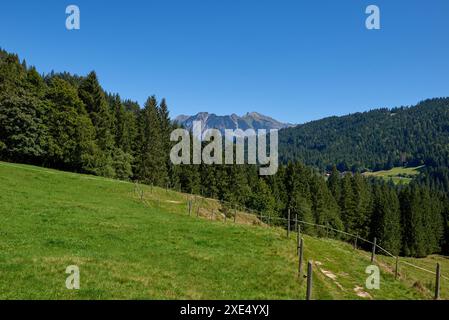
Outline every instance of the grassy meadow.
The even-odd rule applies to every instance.
[[[284,229],[269,228],[242,214],[235,224],[231,218],[225,222],[219,212],[218,203],[209,199],[202,199],[200,211],[194,206],[192,216],[188,216],[187,203],[190,195],[142,185],[144,202],[132,183],[23,165],[0,162],[0,299],[305,299],[305,279],[298,279],[295,235],[287,238]],[[313,299],[430,299],[432,295],[432,284],[426,274],[418,270],[401,269],[401,280],[395,280],[390,258],[379,257],[381,272],[381,290],[365,290],[365,269],[370,263],[369,253],[353,249],[351,245],[335,240],[305,236],[305,260],[313,261],[314,269]],[[67,290],[65,268],[70,265],[80,266],[81,284],[79,290]],[[433,269],[436,260],[442,262],[442,271],[449,270],[448,259],[436,256],[425,259],[407,259]],[[449,282],[442,280],[442,298],[449,298]]]
[[[369,177],[374,177],[381,178],[387,181],[392,181],[396,184],[406,184],[410,183],[414,176],[418,175],[420,173],[420,169],[424,166],[420,166],[416,167],[396,167],[389,170],[384,170],[373,172],[366,172],[362,175]]]

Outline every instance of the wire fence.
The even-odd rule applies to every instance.
[[[394,259],[396,277],[399,273],[399,264],[401,264],[427,273],[436,276],[438,275],[442,279],[449,281],[449,277],[439,273],[439,266],[437,266],[437,271],[433,271],[405,260],[407,258],[395,255],[378,244],[376,240],[372,241],[355,234],[350,233],[343,230],[337,229],[328,225],[323,225],[297,219],[297,214],[293,219],[289,214],[289,218],[280,217],[270,213],[258,211],[235,203],[209,198],[205,198],[201,196],[190,196],[186,206],[189,214],[194,213],[198,218],[202,206],[207,211],[205,204],[208,202],[215,202],[219,208],[216,213],[214,209],[211,210],[209,218],[212,219],[219,217],[225,222],[231,218],[236,224],[237,220],[237,216],[242,216],[251,217],[252,222],[257,221],[260,225],[264,225],[268,227],[281,227],[288,228],[290,233],[293,224],[295,232],[299,232],[296,227],[300,225],[313,227],[322,229],[326,231],[326,237],[331,238],[329,235],[331,231],[354,240],[354,248],[358,248],[357,243],[361,241],[371,246],[373,254],[381,252],[386,256]],[[151,206],[145,199],[143,190],[140,188],[137,182],[134,190],[146,206]]]
[[[358,241],[362,241],[370,245],[375,246],[375,250],[381,252],[385,255],[398,260],[399,264],[403,264],[428,273],[436,276],[437,275],[436,271],[433,271],[414,264],[404,260],[402,257],[395,255],[373,241],[366,239],[355,234],[352,234],[342,230],[334,228],[328,225],[322,225],[301,220],[294,220],[290,219],[291,222],[296,222],[303,225],[307,225],[312,226],[317,228],[321,228],[327,231],[332,231],[354,239]],[[246,208],[243,206],[237,206],[242,209],[241,211],[253,212],[251,213],[243,213],[249,215],[253,215],[268,218],[262,212],[258,212],[252,209]],[[289,222],[289,219],[281,217],[275,216],[268,216],[269,220],[276,221],[283,221],[287,223]],[[441,274],[441,278],[445,280],[449,281],[449,277]],[[215,201],[221,201],[213,199]],[[240,211],[238,214],[242,214]],[[229,205],[232,203],[228,203]],[[327,235],[330,233],[326,233]]]

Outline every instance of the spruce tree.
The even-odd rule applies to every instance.
[[[373,190],[374,196],[372,218],[372,226],[371,233],[372,237],[377,237],[381,246],[393,254],[398,255],[401,250],[402,239],[401,230],[401,216],[398,196],[395,191],[384,184],[380,185],[376,185]]]
[[[370,222],[372,207],[372,201],[371,196],[372,192],[366,180],[362,177],[360,173],[356,173],[352,178],[352,185],[355,204],[354,211],[351,211],[350,223],[353,230],[358,230],[358,234],[362,237],[366,238],[370,232]]]
[[[359,231],[356,227],[357,220],[356,222],[353,217],[356,217],[356,201],[352,184],[352,179],[350,174],[347,172],[341,180],[341,193],[340,200],[339,204],[341,209],[341,215],[346,231],[350,233],[355,234],[359,232]]]
[[[285,182],[288,194],[289,195],[287,208],[291,209],[291,214],[297,214],[299,220],[309,223],[314,223],[309,185],[308,186],[309,176],[307,171],[300,163],[289,163],[286,174],[286,182]],[[304,225],[304,230],[311,232],[315,229],[309,226],[311,225]]]
[[[312,205],[312,209],[314,217],[315,223],[331,227],[335,229],[343,230],[344,228],[339,213],[339,208],[333,196],[327,187],[325,180],[321,177],[317,175],[314,175],[311,180],[310,185],[311,191]],[[321,235],[327,234],[327,231],[321,228],[318,229],[318,234]]]
[[[140,130],[139,138],[140,146],[140,153],[137,160],[137,169],[139,180],[146,183],[154,185],[163,186],[166,182],[167,172],[165,158],[163,152],[163,144],[160,124],[157,107],[157,101],[155,96],[150,96],[146,102],[143,110],[141,111],[139,120]]]
[[[332,170],[327,182],[328,184],[329,189],[333,196],[336,201],[339,202],[340,200],[341,193],[340,182],[340,174],[335,165],[332,168]]]
[[[94,169],[96,174],[111,177],[115,176],[115,172],[113,166],[112,154],[114,151],[114,138],[111,132],[113,127],[112,118],[108,104],[104,93],[98,82],[95,72],[91,72],[81,83],[79,89],[79,96],[83,102],[90,117],[95,130],[95,141],[100,150],[95,161],[98,166]]]
[[[400,196],[401,218],[403,229],[403,251],[406,256],[424,257],[428,254],[426,248],[427,246],[425,236],[426,231],[423,225],[423,215],[419,190],[415,185],[402,190]]]
[[[177,174],[175,169],[172,169],[173,165],[170,160],[170,153],[171,149],[174,144],[170,140],[170,136],[173,129],[170,118],[167,104],[165,99],[163,98],[159,106],[158,111],[162,143],[162,154],[166,168],[167,173],[166,180],[166,184],[171,180],[176,180],[175,174]]]

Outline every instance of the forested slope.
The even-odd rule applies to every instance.
[[[357,113],[341,117],[331,117],[308,123],[292,128],[283,129],[280,133],[280,150],[281,160],[285,162],[294,160],[323,169],[329,169],[335,164],[340,171],[352,170],[354,171],[368,169],[375,170],[386,169],[407,164],[413,166],[425,164],[429,166],[448,165],[449,145],[449,98],[437,98],[424,101],[413,107],[403,107],[391,109],[379,109],[361,113]]]

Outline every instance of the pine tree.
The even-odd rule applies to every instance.
[[[341,193],[340,186],[340,174],[335,165],[332,167],[332,171],[327,182],[328,184],[329,189],[333,196],[336,201],[339,202],[340,200]]]
[[[130,126],[134,126],[134,114],[130,113],[128,114],[123,105],[119,95],[114,95],[109,97],[111,108],[110,108],[113,115],[113,134],[115,138],[115,145],[112,156],[113,162],[113,166],[117,179],[127,180],[133,176],[132,167],[133,160],[132,153],[132,139],[136,137],[131,134]]]
[[[83,102],[95,128],[95,141],[100,150],[95,161],[97,163],[97,167],[93,169],[96,174],[109,177],[115,177],[115,172],[113,166],[112,154],[114,150],[114,138],[111,132],[113,125],[111,116],[109,106],[106,100],[105,95],[99,84],[95,72],[91,72],[81,83],[79,89],[79,96]]]
[[[265,216],[271,215],[273,217],[275,214],[275,200],[272,194],[270,189],[266,183],[263,178],[259,178],[249,201],[250,207],[261,213]],[[272,221],[269,223],[273,223],[276,221]]]
[[[443,223],[443,231],[442,250],[443,254],[448,255],[449,253],[449,199],[445,195],[443,198],[443,214],[442,212],[443,219],[442,217]]]
[[[199,169],[199,165],[180,165],[179,180],[183,191],[187,193],[196,194],[200,194],[201,190],[201,178]]]
[[[423,227],[426,231],[425,235],[426,251],[427,254],[431,254],[440,252],[441,248],[441,242],[443,238],[443,213],[444,211],[443,202],[439,199],[438,194],[432,193],[428,187],[421,187],[421,201],[423,216]]]
[[[165,158],[163,152],[163,144],[157,107],[157,102],[155,97],[151,96],[147,101],[144,108],[141,112],[139,121],[140,131],[139,139],[140,145],[140,153],[137,160],[137,169],[139,180],[145,183],[161,186],[165,186],[167,174]]]
[[[371,191],[369,186],[366,180],[359,174],[361,173],[356,173],[352,178],[352,185],[355,204],[354,211],[351,212],[352,216],[351,215],[350,222],[351,226],[354,230],[358,230],[358,234],[362,237],[366,238],[370,232],[370,222],[372,207]]]
[[[357,216],[356,211],[356,206],[357,206],[353,188],[351,175],[346,173],[341,181],[341,190],[340,203],[339,203],[341,210],[341,216],[347,232],[354,234],[358,233],[360,231],[356,227],[357,222],[354,218]]]
[[[339,208],[336,202],[328,188],[325,181],[322,177],[315,175],[312,179],[310,183],[312,203],[312,209],[314,217],[315,223],[321,225],[325,225],[331,227],[335,229],[343,230],[344,228],[339,213]],[[324,235],[327,231],[321,228],[317,229],[319,235]]]
[[[288,215],[287,207],[288,203],[288,196],[284,182],[286,178],[285,166],[279,166],[278,171],[275,175],[269,176],[267,177],[268,183],[271,189],[274,198],[276,203],[276,211],[282,214],[285,219]],[[246,167],[245,170],[249,170]],[[248,180],[247,183],[248,185]],[[248,186],[250,189],[249,185]]]
[[[289,163],[286,174],[286,188],[289,196],[287,208],[291,209],[291,214],[298,214],[298,220],[310,223],[314,222],[310,192],[308,183],[309,179],[308,172],[301,164],[297,163],[293,164]],[[305,224],[304,229],[305,231],[312,232],[313,228]]]
[[[402,239],[401,236],[401,216],[398,196],[395,191],[384,184],[380,185],[376,185],[373,190],[374,195],[374,199],[372,217],[372,229],[371,231],[372,237],[377,237],[379,245],[380,245],[388,251],[395,255],[399,254],[401,250]]]
[[[403,229],[403,251],[406,256],[424,257],[427,255],[425,233],[426,231],[423,226],[423,216],[422,207],[420,201],[420,194],[418,188],[413,186],[403,190],[400,195],[401,218]]]
[[[158,110],[158,114],[160,125],[162,143],[162,147],[163,153],[162,153],[167,171],[166,182],[167,184],[171,180],[175,180],[177,179],[175,175],[177,174],[176,170],[172,168],[173,166],[170,160],[170,153],[171,149],[174,144],[170,140],[170,136],[173,129],[170,118],[167,104],[165,99],[163,98],[159,106]]]
[[[204,165],[204,164],[200,166],[200,170],[201,180],[203,184],[203,195],[207,197],[218,199],[220,199],[219,194],[220,190],[219,189],[219,185],[217,179],[217,166],[213,165]]]

